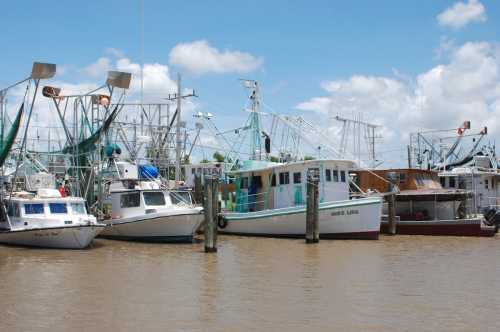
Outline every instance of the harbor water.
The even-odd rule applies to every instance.
[[[425,237],[421,236],[382,236],[379,241],[322,241],[318,244],[306,245],[303,240],[255,238],[220,236],[218,254],[204,254],[202,243],[178,245],[136,243],[97,239],[91,249],[78,251],[37,249],[0,246],[0,331],[293,331],[297,330],[338,331],[500,331],[500,238]]]

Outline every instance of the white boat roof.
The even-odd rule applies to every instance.
[[[450,176],[471,175],[473,174],[482,175],[487,175],[500,176],[500,172],[498,170],[473,167],[458,167],[448,171],[443,171],[438,174],[440,177]]]
[[[37,202],[41,203],[50,202],[72,203],[82,202],[82,204],[85,200],[81,197],[74,197],[70,196],[64,197],[48,197],[28,196],[24,196],[14,195],[10,197],[8,195],[5,199],[9,200],[19,202]]]
[[[305,168],[327,163],[334,163],[347,168],[355,168],[357,167],[355,162],[350,160],[340,159],[317,159],[313,160],[296,161],[287,163],[278,163],[263,161],[249,161],[255,163],[249,163],[245,164],[243,168],[238,170],[232,171],[229,173],[235,174],[239,174],[255,172],[259,172],[267,170],[281,169],[291,167],[297,166],[301,166]]]

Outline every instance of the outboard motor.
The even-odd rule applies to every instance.
[[[485,219],[485,223],[490,226],[495,226],[495,231],[497,232],[500,225],[500,210],[494,207],[491,207],[483,209],[483,215]]]

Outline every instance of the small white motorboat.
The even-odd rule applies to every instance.
[[[97,222],[95,217],[87,213],[84,199],[79,197],[62,197],[59,191],[55,189],[38,189],[36,193],[24,192],[16,192],[5,198],[1,211],[2,217],[0,221],[0,243],[16,245],[50,248],[73,249],[82,249],[88,247],[94,238],[104,229],[105,225]]]
[[[131,240],[149,242],[192,242],[195,233],[204,219],[203,208],[193,205],[190,192],[165,189],[160,180],[152,178],[146,179],[138,177],[136,165],[124,162],[116,162],[120,175],[120,179],[114,180],[109,186],[108,194],[104,201],[104,210],[107,211],[104,221],[107,226],[100,236],[106,238],[122,240]]]

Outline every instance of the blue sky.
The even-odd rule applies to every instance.
[[[357,75],[401,80],[416,81],[419,76],[442,64],[451,66],[455,52],[468,42],[483,42],[496,49],[488,51],[496,61],[500,27],[500,2],[483,0],[479,2],[484,8],[483,19],[472,21],[458,28],[438,23],[437,15],[454,5],[457,1],[219,1],[190,1],[172,2],[145,0],[145,63],[158,63],[167,66],[171,78],[178,70],[184,74],[185,86],[195,88],[200,97],[197,102],[202,109],[217,113],[223,126],[229,126],[231,117],[245,118],[246,114],[239,112],[245,103],[245,93],[236,79],[242,77],[255,79],[261,82],[265,103],[278,111],[298,113],[297,105],[316,97],[327,96],[330,92],[321,87],[322,83],[349,79]],[[88,82],[97,78],[85,76],[81,69],[95,63],[99,57],[110,57],[109,48],[118,50],[133,63],[140,63],[140,1],[99,1],[95,0],[62,2],[23,1],[19,0],[4,6],[0,26],[3,32],[0,87],[25,75],[34,60],[53,62],[67,69],[58,79],[73,83]],[[202,41],[222,52],[226,50],[247,53],[262,62],[252,70],[240,71],[194,73],[181,66],[169,63],[169,55],[176,44]],[[367,118],[371,117],[370,110],[357,108]],[[490,112],[496,98],[486,100]],[[374,120],[387,121],[387,116],[374,116]]]

